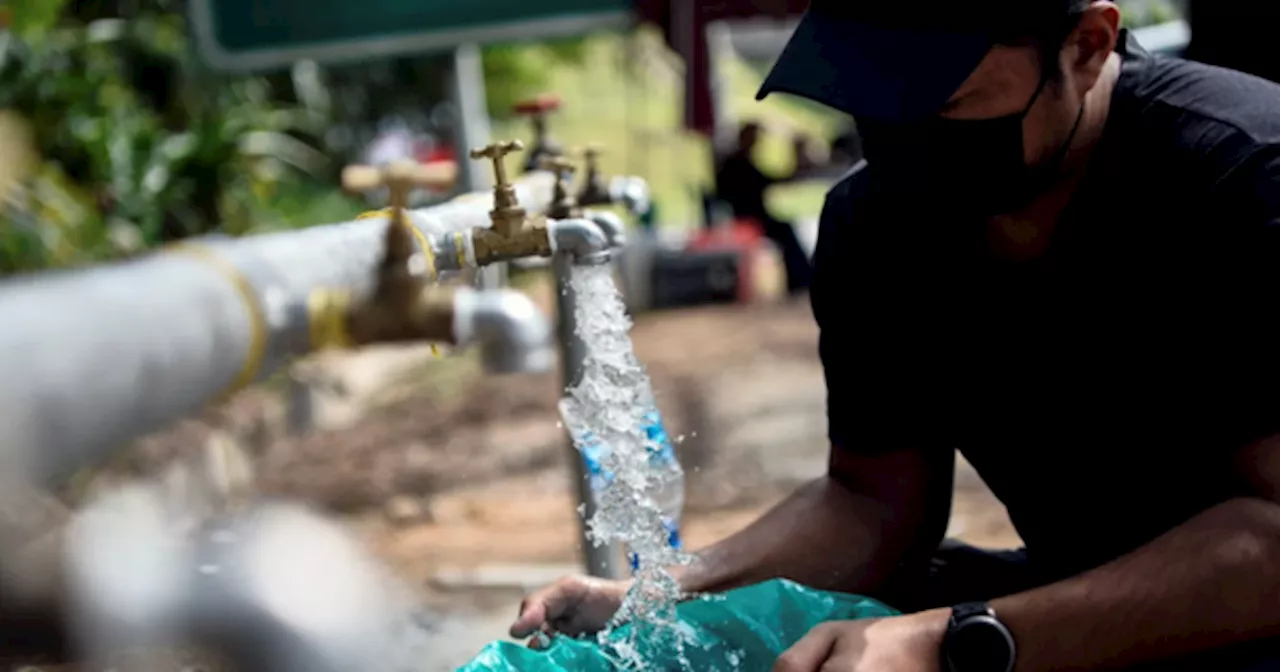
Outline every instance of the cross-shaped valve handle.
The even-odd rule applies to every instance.
[[[572,160],[562,156],[548,156],[540,159],[537,164],[540,169],[552,172],[555,178],[552,202],[549,214],[554,218],[567,218],[572,216],[577,204],[575,199],[570,195],[568,181],[576,171],[576,166]]]
[[[415,189],[427,189],[437,191],[446,191],[452,188],[456,179],[457,167],[452,163],[439,163],[426,166],[407,161],[397,161],[384,166],[353,165],[344,169],[342,175],[342,185],[345,190],[353,193],[366,192],[386,187],[389,193],[389,205],[393,221],[403,222],[403,210],[407,205],[409,196]]]
[[[495,185],[495,189],[500,189],[509,186],[505,168],[504,159],[509,153],[524,150],[524,144],[518,140],[510,140],[489,145],[483,148],[474,149],[470,150],[470,157],[474,160],[486,158],[492,160]]]
[[[557,179],[562,179],[562,175],[571,175],[576,172],[576,165],[568,158],[561,156],[545,157],[539,160],[539,166],[541,169],[553,172],[557,175]]]

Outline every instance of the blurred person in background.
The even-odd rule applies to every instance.
[[[775,670],[795,672],[1029,672],[1089,669],[1280,670],[1280,354],[1273,337],[1280,255],[1280,86],[1237,72],[1148,54],[1122,29],[1120,8],[1105,0],[1013,0],[852,3],[845,0],[814,0],[761,91],[801,95],[855,116],[867,163],[831,190],[822,216],[811,294],[827,388],[830,448],[829,471],[738,533],[700,552],[694,565],[672,569],[685,592],[717,592],[781,576],[818,588],[877,596],[907,612],[904,616],[822,624],[782,656]],[[527,597],[511,633],[523,637],[542,627],[573,633],[598,629],[618,607],[629,584],[571,576]],[[946,540],[958,448],[1006,507],[1026,547],[992,552]]]
[[[768,175],[756,165],[753,154],[759,142],[763,128],[758,122],[746,122],[741,125],[734,145],[718,162],[715,175],[716,198],[728,205],[736,219],[752,221],[760,226],[765,236],[777,245],[785,265],[789,293],[793,295],[803,292],[809,287],[812,271],[811,261],[798,240],[793,224],[774,217],[764,203],[767,188],[796,179],[808,167],[805,153],[797,151],[795,168],[789,175],[780,178]],[[801,138],[795,143],[797,147],[804,146]]]
[[[401,161],[416,162],[421,140],[419,135],[412,130],[405,124],[398,122],[380,124],[382,127],[366,149],[364,159],[369,165],[382,166]]]
[[[1280,28],[1280,3],[1263,0],[1194,0],[1188,4],[1188,16],[1191,33],[1191,40],[1185,56],[1189,59],[1254,75],[1280,83],[1280,50],[1275,49],[1275,37]]]

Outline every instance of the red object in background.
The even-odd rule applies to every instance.
[[[532,99],[519,102],[514,106],[514,110],[517,114],[524,115],[529,115],[558,110],[561,104],[559,97],[548,94],[544,94]]]
[[[692,251],[735,251],[739,257],[739,273],[737,291],[737,295],[739,303],[752,303],[755,299],[757,262],[760,258],[759,250],[765,243],[762,228],[753,220],[738,219],[728,225],[702,230],[689,241],[687,248]]]
[[[667,43],[686,61],[685,125],[687,129],[709,136],[714,133],[715,112],[711,86],[712,82],[706,30],[708,24],[718,20],[748,18],[766,16],[781,19],[801,14],[808,8],[809,0],[635,0],[636,11],[641,20],[652,22],[661,28]]]
[[[438,144],[428,149],[420,149],[415,154],[415,159],[421,164],[427,164],[441,162],[456,162],[456,153],[453,147],[449,145]]]

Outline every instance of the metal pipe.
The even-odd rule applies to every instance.
[[[607,264],[625,241],[625,227],[618,216],[605,212],[586,212],[583,219],[557,221],[557,249],[569,251],[553,257],[553,271],[557,289],[557,328],[560,345],[563,388],[565,393],[581,383],[584,370],[587,351],[579,333],[577,318],[577,293],[572,284],[573,268],[588,259],[593,264]],[[598,545],[590,538],[588,524],[598,507],[584,459],[570,437],[571,466],[576,495],[581,508],[580,537],[587,572],[594,576],[611,579],[623,578],[622,549],[616,544]],[[592,226],[583,226],[579,222],[590,222]]]
[[[619,216],[612,212],[587,210],[584,216],[595,224],[605,234],[608,246],[616,251],[626,245],[626,229],[625,224]]]
[[[553,253],[567,255],[573,265],[596,265],[608,263],[611,259],[613,250],[610,245],[610,237],[594,221],[587,219],[550,220],[547,225],[548,233],[553,245]]]
[[[454,335],[460,342],[480,342],[480,355],[487,370],[494,372],[514,372],[547,370],[550,366],[554,353],[550,346],[551,341],[550,326],[529,297],[517,292],[481,292],[459,289],[459,300],[454,303]]]
[[[384,217],[240,239],[208,238],[133,261],[75,272],[43,274],[0,281],[0,351],[7,353],[5,374],[0,383],[0,479],[30,478],[43,483],[60,480],[141,435],[199,409],[212,400],[260,379],[312,348],[314,326],[308,301],[319,288],[345,289],[358,302],[374,291],[386,225]],[[489,195],[463,196],[455,203],[410,213],[417,240],[431,243],[431,234],[486,223]],[[532,179],[515,185],[516,196],[528,207],[545,207],[550,198],[550,184]],[[476,331],[476,338],[498,338],[498,330]],[[506,336],[511,344],[524,342],[528,333]],[[515,308],[514,298],[494,304]],[[505,347],[496,342],[481,349]]]
[[[650,189],[646,180],[637,176],[616,176],[610,182],[609,191],[612,202],[623,204],[633,215],[640,216],[647,214],[651,207]]]
[[[573,261],[568,255],[558,255],[552,260],[554,277],[557,288],[557,333],[560,350],[562,396],[581,383],[585,367],[586,347],[578,332],[577,311],[577,294],[572,285]],[[593,576],[609,579],[623,578],[622,549],[616,544],[597,546],[590,537],[588,522],[596,513],[598,506],[584,458],[570,435],[568,446],[570,454],[571,479],[579,506],[579,536],[586,572]]]
[[[376,561],[338,525],[296,506],[276,504],[258,506],[225,516],[185,535],[180,526],[183,512],[168,508],[158,487],[130,486],[92,504],[67,532],[61,562],[74,616],[72,631],[92,663],[100,663],[123,650],[187,645],[225,657],[235,668],[268,672],[390,672],[420,661],[423,632],[413,621],[414,605]]]

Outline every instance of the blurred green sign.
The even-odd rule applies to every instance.
[[[190,0],[190,17],[199,53],[214,68],[224,70],[257,70],[283,67],[300,60],[328,61],[375,58],[452,49],[460,44],[537,39],[574,35],[624,23],[632,0]]]

